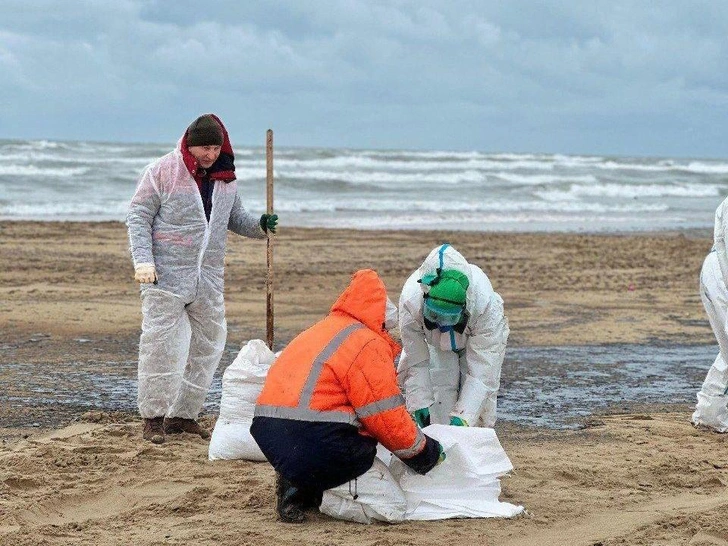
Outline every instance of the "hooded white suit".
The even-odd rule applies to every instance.
[[[462,255],[448,244],[432,250],[421,266],[406,280],[399,302],[399,318],[403,349],[398,366],[398,379],[405,396],[408,412],[429,407],[431,424],[449,424],[451,416],[461,417],[471,426],[492,427],[495,423],[501,367],[504,358],[509,329],[503,306],[503,300],[493,289],[488,277],[479,267],[468,263]],[[442,332],[438,327],[431,330],[426,327],[423,316],[423,285],[417,281],[427,274],[434,274],[440,265],[442,247],[442,270],[455,269],[465,274],[469,280],[466,308],[469,318],[462,333],[453,330]]]
[[[709,371],[697,396],[698,402],[692,417],[692,422],[710,427],[719,432],[728,432],[728,426],[728,359],[728,289],[726,285],[728,278],[728,250],[726,246],[726,236],[728,217],[728,198],[716,209],[714,229],[714,247],[705,259],[701,272],[700,281],[701,298],[720,349],[719,353]]]
[[[242,206],[235,181],[214,181],[211,215],[208,222],[197,184],[184,160],[183,149],[186,145],[184,135],[174,150],[146,167],[142,174],[128,211],[127,222],[132,257],[135,265],[146,263],[155,264],[158,284],[141,284],[142,315],[142,332],[139,344],[138,403],[141,418],[151,418],[163,416],[197,419],[223,351],[227,334],[223,294],[224,282],[224,259],[228,229],[241,235],[256,238],[265,238],[257,217],[250,215]],[[224,141],[222,149],[232,163],[232,150],[226,130],[223,125]]]

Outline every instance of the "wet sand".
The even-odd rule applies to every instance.
[[[728,524],[724,523],[728,474],[724,436],[694,429],[689,423],[690,405],[655,404],[628,413],[590,417],[580,430],[554,430],[499,422],[496,430],[516,469],[503,483],[503,499],[527,507],[528,515],[512,520],[467,520],[366,527],[315,516],[302,528],[276,523],[273,512],[272,470],[264,463],[206,461],[206,442],[186,435],[159,447],[141,443],[139,420],[130,412],[92,411],[48,412],[47,404],[18,403],[12,394],[27,392],[14,364],[33,365],[33,387],[52,392],[59,379],[49,371],[77,362],[76,369],[95,370],[95,362],[134,362],[141,312],[122,223],[3,222],[0,226],[0,254],[5,265],[0,272],[0,380],[5,390],[0,412],[0,544],[273,544],[442,545],[455,541],[500,545],[728,544]],[[698,272],[711,243],[708,232],[609,235],[434,232],[378,232],[283,228],[275,243],[275,312],[277,348],[324,314],[355,269],[376,268],[395,299],[406,278],[434,246],[447,241],[485,270],[504,299],[511,327],[510,347],[619,344],[672,345],[715,344],[697,292]],[[230,236],[226,294],[230,346],[238,347],[250,338],[265,338],[265,244]],[[7,425],[32,422],[37,413],[37,427]]]

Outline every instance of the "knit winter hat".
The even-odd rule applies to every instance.
[[[198,146],[208,146],[213,145],[222,146],[224,139],[223,132],[219,123],[210,115],[206,114],[199,117],[191,123],[187,130],[187,147]]]
[[[460,308],[466,304],[466,294],[469,283],[467,276],[461,272],[456,270],[444,270],[438,276],[432,275],[427,275],[422,279],[422,283],[430,286],[429,291],[427,293],[428,304],[432,307],[444,311],[452,311]]]

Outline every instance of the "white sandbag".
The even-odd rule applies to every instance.
[[[385,463],[377,456],[372,467],[357,479],[337,487],[324,491],[320,511],[325,514],[338,519],[368,524],[375,520],[384,522],[395,523],[403,521],[407,510],[407,502],[404,494]]]
[[[254,461],[265,461],[267,460],[250,433],[250,422],[222,422],[218,420],[213,430],[208,453],[209,460],[227,460],[240,459]]]
[[[522,512],[524,507],[498,501],[501,490],[499,478],[513,469],[512,464],[501,446],[493,429],[442,425],[432,425],[423,429],[442,444],[447,454],[447,459],[424,476],[413,471],[381,445],[377,445],[377,457],[372,468],[356,480],[324,492],[320,511],[334,518],[368,524],[375,520],[393,523],[409,520],[435,520],[453,518],[512,517]]]
[[[251,340],[242,347],[234,361],[223,373],[220,414],[213,431],[209,447],[209,459],[243,459],[257,461],[266,461],[265,457],[250,433],[249,429],[254,415],[255,403],[261,391],[268,371],[275,359],[274,355],[263,340]]]
[[[447,459],[424,476],[413,471],[397,458],[392,456],[390,470],[404,492],[408,506],[405,520],[433,520],[451,518],[511,517],[523,512],[524,507],[498,501],[501,489],[499,478],[513,469],[511,462],[499,442],[494,430],[490,428],[462,427],[443,425],[430,425],[422,430],[441,443],[447,455]]]

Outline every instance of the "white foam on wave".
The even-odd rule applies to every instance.
[[[650,164],[643,163],[621,162],[611,160],[600,163],[595,163],[592,167],[604,170],[624,170],[648,172],[684,172],[694,174],[724,174],[728,173],[728,163],[716,162],[717,163],[695,162],[691,162],[687,164],[682,163],[672,160],[661,160],[656,163]]]
[[[274,178],[279,179],[297,179],[315,181],[334,181],[352,184],[366,184],[379,185],[386,188],[392,188],[393,185],[406,183],[415,184],[446,184],[451,185],[465,182],[473,183],[485,180],[484,174],[474,170],[467,170],[454,172],[432,173],[404,173],[377,171],[372,172],[362,171],[325,171],[321,170],[299,171],[291,172],[282,168],[274,170]],[[260,169],[236,169],[236,177],[241,180],[260,180],[265,178],[265,171]]]
[[[64,167],[44,168],[33,165],[26,165],[11,164],[7,165],[0,165],[0,176],[27,177],[31,176],[36,177],[54,177],[67,178],[79,176],[84,174],[88,171],[86,167]]]
[[[275,168],[285,172],[305,173],[313,171],[325,171],[336,172],[356,170],[371,171],[397,171],[420,172],[467,170],[495,171],[506,170],[553,170],[554,164],[547,162],[523,160],[513,161],[498,161],[490,159],[470,159],[458,161],[416,161],[397,159],[390,159],[383,156],[374,158],[365,156],[341,156],[328,158],[283,158],[275,161]],[[263,158],[237,160],[237,167],[259,169],[265,169],[266,164]]]
[[[631,199],[643,197],[693,197],[697,198],[718,196],[722,194],[723,187],[713,184],[676,184],[672,185],[650,184],[622,184],[609,183],[594,185],[585,185],[575,184],[567,190],[550,189],[546,190],[536,190],[534,194],[546,200],[553,202],[574,200],[583,197],[595,197],[626,198]]]
[[[399,212],[403,211],[427,213],[494,212],[508,213],[525,211],[542,212],[617,212],[634,214],[665,211],[669,209],[668,205],[656,203],[637,203],[632,201],[622,204],[614,204],[573,201],[550,202],[538,200],[516,201],[493,200],[483,201],[463,200],[446,202],[439,200],[426,201],[422,200],[408,200],[385,198],[334,199],[330,198],[308,201],[280,198],[276,202],[276,209],[281,212],[339,213],[371,211],[377,213],[384,211]],[[245,206],[251,210],[257,210],[263,206],[262,200],[249,200]]]
[[[35,152],[29,152],[22,154],[18,153],[12,154],[3,154],[0,158],[0,169],[4,166],[3,164],[7,163],[11,166],[17,162],[31,162],[34,164],[45,162],[59,163],[73,165],[107,165],[112,167],[116,165],[124,165],[137,166],[141,168],[158,158],[153,156],[138,158],[140,157],[105,157],[96,155],[86,156],[76,155],[72,157],[66,157],[52,154]]]
[[[475,151],[462,152],[450,151],[439,151],[435,150],[431,151],[401,150],[363,150],[354,152],[371,157],[392,156],[405,156],[422,158],[441,159],[453,158],[456,159],[473,159],[483,157],[483,153]]]
[[[80,203],[68,201],[57,201],[28,204],[24,203],[10,203],[0,204],[0,217],[19,219],[41,219],[48,220],[73,217],[80,219],[93,218],[111,220],[124,220],[128,209],[129,201],[113,200],[108,200],[103,202],[88,202]]]
[[[493,173],[492,176],[515,184],[528,185],[542,185],[560,183],[597,183],[598,181],[596,177],[592,175],[573,176],[565,175],[541,175],[537,174],[533,175],[508,173]]]
[[[556,154],[550,157],[552,157],[553,162],[565,167],[575,166],[580,167],[593,165],[604,161],[604,157],[600,156],[571,156],[559,154]]]
[[[544,213],[537,215],[530,213],[511,213],[506,215],[495,213],[465,213],[454,215],[445,212],[426,215],[398,214],[373,214],[338,216],[322,219],[321,215],[313,214],[293,214],[289,217],[292,225],[307,227],[330,227],[371,230],[392,229],[441,229],[471,231],[583,231],[590,232],[618,230],[623,231],[647,229],[655,229],[656,225],[666,228],[676,224],[693,227],[701,226],[681,216],[667,215],[634,217],[615,213],[595,214]]]

